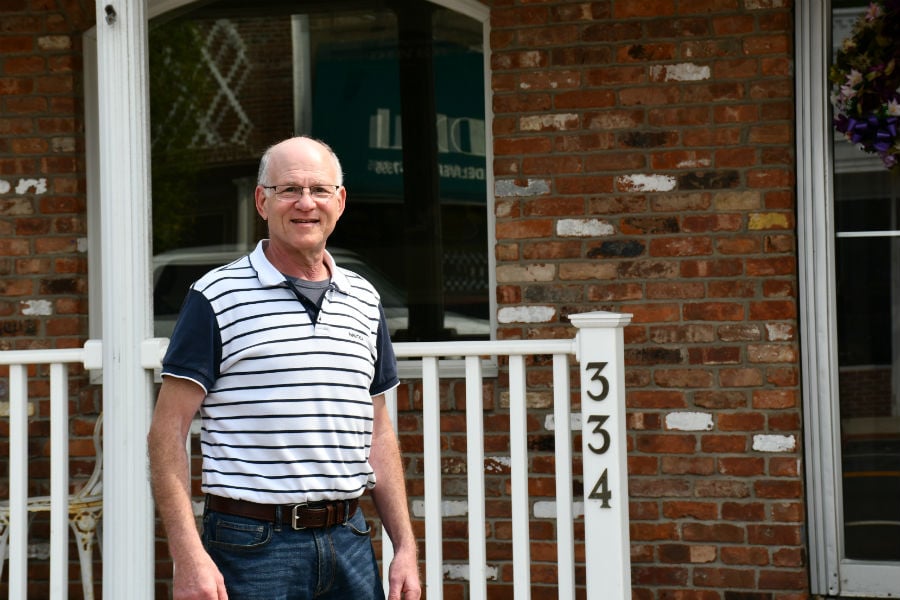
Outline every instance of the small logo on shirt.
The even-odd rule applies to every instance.
[[[365,339],[363,335],[357,332],[349,332],[349,334],[348,334],[350,338],[361,342],[365,342]]]

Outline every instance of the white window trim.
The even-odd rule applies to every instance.
[[[832,125],[830,119],[828,69],[830,62],[831,7],[829,1],[799,0],[795,6],[795,42],[798,248],[803,401],[807,518],[811,593],[837,596],[895,597],[900,585],[900,565],[843,559],[842,477],[838,391],[835,274],[834,254]]]

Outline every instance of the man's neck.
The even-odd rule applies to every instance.
[[[324,248],[320,251],[306,255],[298,252],[289,254],[277,251],[270,242],[264,246],[264,252],[270,263],[285,275],[309,281],[321,281],[331,278],[331,273],[325,257]]]

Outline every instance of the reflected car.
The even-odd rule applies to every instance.
[[[211,269],[228,263],[250,252],[252,248],[235,245],[218,245],[176,249],[155,255],[153,263],[154,336],[159,337],[170,337],[183,301],[191,284]],[[408,327],[408,310],[405,304],[406,293],[367,262],[357,253],[346,249],[328,247],[329,251],[338,265],[360,275],[369,281],[380,293],[390,333],[394,335]],[[490,334],[490,320],[445,311],[444,327],[452,331],[454,336],[479,337],[488,338]]]

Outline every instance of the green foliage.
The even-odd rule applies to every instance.
[[[203,29],[197,22],[183,20],[175,20],[153,27],[149,35],[150,97],[153,215],[153,248],[156,253],[189,244],[191,217],[196,201],[196,191],[203,162],[202,149],[203,117],[216,89],[216,83],[210,75],[203,59]]]

